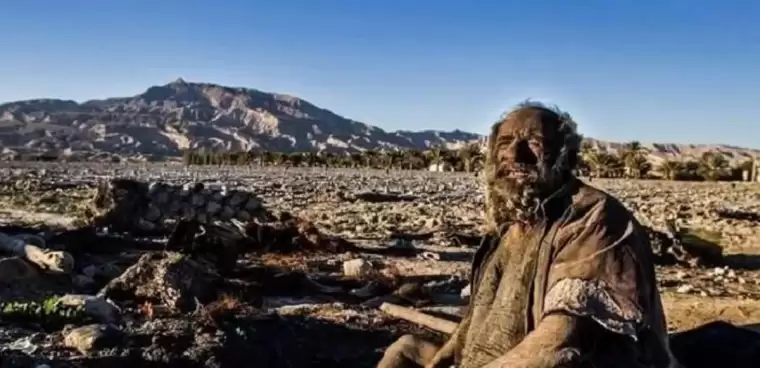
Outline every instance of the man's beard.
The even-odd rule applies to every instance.
[[[554,186],[556,176],[554,171],[548,163],[542,162],[536,165],[499,165],[491,170],[487,179],[487,215],[492,226],[498,231],[503,225],[518,222],[533,224],[537,218],[537,212],[542,200],[546,198]]]

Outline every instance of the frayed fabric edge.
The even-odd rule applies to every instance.
[[[572,278],[567,278],[559,281],[548,291],[545,297],[543,315],[559,312],[565,312],[580,317],[589,317],[607,330],[622,335],[628,336],[637,341],[638,327],[642,324],[643,316],[641,310],[636,307],[624,308],[614,299],[609,287],[602,281],[595,281]]]

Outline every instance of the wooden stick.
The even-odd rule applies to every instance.
[[[447,334],[453,334],[458,324],[457,323],[423,313],[413,309],[385,302],[378,308],[382,311],[394,317],[406,320],[413,323],[429,328],[433,330]]]

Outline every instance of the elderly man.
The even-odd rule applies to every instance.
[[[538,103],[526,102],[507,114],[493,126],[489,139],[484,176],[486,183],[486,221],[489,231],[475,255],[471,275],[472,294],[468,311],[454,333],[442,347],[408,334],[388,348],[378,367],[455,367],[464,368],[499,367],[639,367],[656,368],[677,366],[668,345],[665,321],[656,284],[651,251],[647,235],[631,213],[615,198],[580,181],[571,174],[577,163],[580,140],[575,124],[568,114]]]

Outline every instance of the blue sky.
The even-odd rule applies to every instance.
[[[387,129],[460,129],[484,133],[500,113],[526,97],[557,104],[577,118],[582,133],[597,138],[624,141],[696,143],[723,143],[760,148],[760,9],[760,1],[642,0],[468,1],[462,0],[295,0],[165,1],[2,0],[0,30],[0,101],[47,97],[79,100],[139,94],[151,85],[164,84],[178,78],[292,94],[342,115]]]

